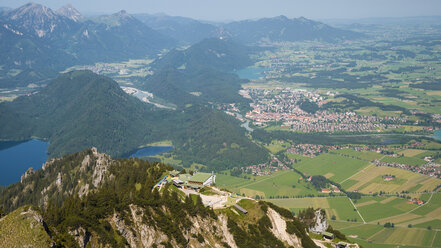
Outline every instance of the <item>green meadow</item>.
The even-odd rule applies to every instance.
[[[323,175],[333,181],[338,183],[350,177],[367,166],[368,162],[339,155],[324,153],[312,159],[306,161],[302,161],[298,163],[293,165],[297,169],[306,175],[310,176],[315,175]]]

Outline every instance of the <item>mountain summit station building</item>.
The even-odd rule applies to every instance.
[[[208,186],[214,184],[215,184],[215,180],[216,176],[214,173],[205,173],[199,172],[195,174],[188,180],[188,184],[191,184],[203,186]]]

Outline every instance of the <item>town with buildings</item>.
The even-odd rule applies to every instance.
[[[257,126],[265,126],[275,122],[281,122],[280,127],[287,127],[294,131],[305,133],[324,132],[328,133],[343,132],[355,132],[359,133],[368,132],[381,132],[387,130],[393,130],[399,128],[408,121],[408,117],[404,116],[396,117],[387,116],[383,117],[365,115],[361,115],[352,111],[336,112],[328,110],[318,110],[313,113],[309,113],[300,107],[305,100],[319,107],[326,103],[329,96],[336,95],[330,91],[325,94],[320,94],[316,91],[309,91],[302,89],[278,88],[275,89],[246,89],[239,92],[244,98],[252,99],[254,101],[250,105],[252,111],[247,112],[245,117]],[[236,109],[232,107],[226,111],[231,115]]]

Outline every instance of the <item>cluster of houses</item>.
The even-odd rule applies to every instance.
[[[322,189],[322,191],[320,192],[328,194],[333,192],[336,193],[341,193],[340,189],[336,186],[335,185],[331,185],[331,189]]]
[[[315,132],[380,132],[384,130],[396,129],[402,127],[402,125],[408,121],[408,117],[381,117],[360,115],[351,111],[344,112],[318,111],[314,114],[308,113],[301,109],[300,105],[305,99],[318,105],[325,103],[327,96],[318,94],[316,91],[312,92],[300,89],[281,88],[277,88],[272,90],[264,89],[251,89],[241,90],[241,95],[254,101],[249,105],[253,110],[247,113],[245,117],[250,120],[257,126],[264,126],[269,122],[274,122],[283,121],[282,127],[289,127],[294,131],[298,131],[306,133]],[[232,107],[226,111],[233,116],[234,108]],[[332,95],[328,91],[326,95]]]
[[[293,145],[285,151],[288,153],[297,154],[312,158],[324,152],[326,152],[330,149],[336,149],[337,146],[329,146],[313,144],[295,144],[297,145]]]
[[[183,173],[178,171],[174,170],[169,172],[169,174],[164,177],[160,182],[158,182],[157,186],[161,186],[167,183],[173,183],[176,187],[185,189],[189,189],[198,190],[206,186],[210,186],[215,184],[216,176],[213,172],[209,173],[197,172],[193,174]]]
[[[408,201],[408,202],[412,204],[423,205],[424,203],[424,201],[416,199],[417,198],[414,198]]]
[[[378,166],[385,166],[403,169],[408,170],[414,172],[432,177],[439,178],[441,179],[441,168],[439,164],[431,163],[427,163],[421,166],[416,166],[404,164],[402,164],[394,162],[393,163],[385,162],[377,160],[375,160],[372,162]]]
[[[252,165],[244,167],[240,167],[239,169],[242,170],[242,173],[251,174],[255,176],[261,176],[270,175],[275,172],[283,170],[291,170],[290,168],[280,161],[277,157],[273,157],[273,159],[269,162],[256,165]]]

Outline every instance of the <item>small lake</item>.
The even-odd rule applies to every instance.
[[[41,169],[42,165],[46,162],[48,157],[47,150],[49,142],[40,141],[40,140],[33,139],[25,142],[13,142],[9,141],[5,142],[0,142],[0,186],[6,186],[18,182],[25,171],[31,167],[35,170]],[[173,146],[149,146],[138,150],[128,157],[143,157],[156,155],[164,152],[173,150]]]
[[[434,138],[440,141],[441,141],[441,130],[436,130],[434,133]]]
[[[134,157],[139,158],[143,157],[156,155],[161,153],[173,150],[173,147],[171,146],[147,146],[149,147],[142,148],[138,150],[134,153],[129,156],[130,157]]]
[[[49,142],[42,141],[33,139],[28,141],[22,142],[0,142],[0,185],[8,185],[20,181],[20,177],[27,169],[31,167],[36,170],[41,168],[43,164],[47,161],[47,157],[48,157],[46,152],[49,145]]]
[[[248,67],[243,69],[235,71],[234,73],[236,73],[240,78],[245,79],[253,80],[257,80],[262,77],[265,76],[264,73],[266,70],[267,72],[267,68],[261,67]]]

